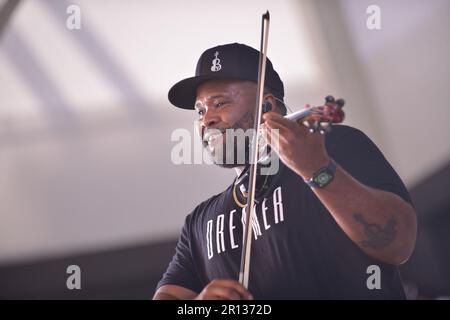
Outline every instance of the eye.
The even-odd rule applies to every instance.
[[[199,116],[203,116],[205,111],[201,109],[199,109],[198,108],[197,113]]]
[[[224,101],[216,103],[216,108],[219,108],[229,103],[227,102],[229,101]]]

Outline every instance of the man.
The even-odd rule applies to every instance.
[[[264,101],[267,111],[263,116],[265,134],[279,129],[278,143],[268,141],[281,160],[279,171],[271,176],[258,176],[256,215],[252,220],[253,234],[250,275],[248,291],[237,282],[241,255],[244,220],[245,192],[240,187],[238,178],[223,192],[198,205],[187,217],[173,259],[158,286],[154,299],[332,299],[404,299],[401,281],[396,266],[406,261],[412,253],[416,235],[416,218],[407,190],[398,176],[372,141],[359,130],[343,125],[335,125],[330,134],[310,133],[305,126],[284,118],[284,88],[280,78],[268,59],[267,65]],[[214,161],[223,167],[235,167],[240,179],[248,167],[237,162],[221,161],[233,149],[237,151],[249,148],[247,143],[231,146],[229,140],[216,138],[228,136],[230,130],[253,128],[259,51],[244,45],[234,43],[207,49],[199,59],[195,77],[178,82],[169,90],[169,101],[177,107],[196,110],[199,117],[199,132]]]

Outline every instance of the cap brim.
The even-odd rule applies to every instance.
[[[184,109],[195,109],[195,103],[197,94],[197,90],[198,86],[204,82],[211,80],[219,80],[224,79],[235,78],[237,77],[226,75],[222,74],[212,74],[200,76],[191,77],[180,81],[171,87],[168,94],[168,98],[171,103],[175,106]]]

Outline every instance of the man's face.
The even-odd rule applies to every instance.
[[[195,109],[199,117],[198,130],[201,136],[203,145],[207,149],[215,164],[220,166],[229,168],[234,167],[248,163],[248,154],[249,138],[237,139],[231,138],[232,134],[235,135],[245,133],[247,129],[253,129],[254,119],[254,111],[256,100],[256,84],[248,81],[218,80],[220,81],[209,81],[204,83],[198,87]],[[245,160],[243,163],[244,158],[238,158],[245,155]]]

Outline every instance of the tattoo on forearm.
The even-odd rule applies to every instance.
[[[364,233],[368,238],[360,243],[365,247],[376,249],[382,249],[392,243],[396,236],[397,232],[396,228],[397,222],[392,215],[388,221],[387,220],[386,226],[383,227],[378,224],[374,223],[368,223],[361,214],[355,213],[353,216],[356,221],[364,226]]]

